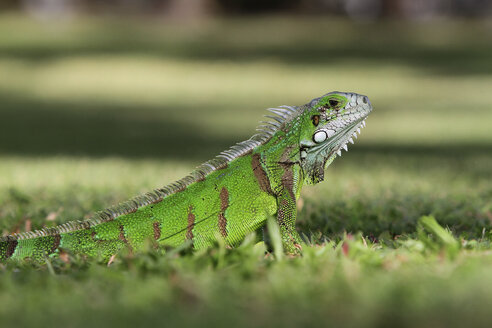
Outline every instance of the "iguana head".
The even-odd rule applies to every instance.
[[[366,96],[353,93],[335,92],[331,92],[321,97],[314,99],[305,106],[303,113],[301,117],[303,121],[300,135],[299,150],[300,163],[303,171],[306,183],[314,184],[324,180],[324,169],[334,160],[337,155],[341,156],[342,149],[347,150],[347,142],[353,143],[353,138],[356,138],[361,128],[365,126],[365,120],[367,116],[372,110],[371,104]]]

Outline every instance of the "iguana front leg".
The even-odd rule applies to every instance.
[[[297,216],[297,209],[296,202],[301,181],[300,176],[301,173],[299,168],[294,166],[285,167],[285,172],[282,177],[281,182],[282,188],[277,197],[277,221],[279,225],[284,249],[286,253],[295,254],[299,254],[302,248],[301,245],[301,239],[295,227],[295,223]]]
[[[277,218],[277,222],[280,228],[282,240],[283,247],[286,253],[294,254],[298,254],[302,248],[301,245],[301,239],[295,227],[295,223],[297,215],[297,211],[295,199],[292,199],[290,193],[286,190],[277,200],[278,205]]]

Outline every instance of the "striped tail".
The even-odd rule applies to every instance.
[[[118,227],[114,225],[115,221],[110,221],[99,223],[88,221],[79,221],[66,223],[55,228],[49,228],[35,231],[16,234],[0,238],[0,260],[4,261],[10,259],[21,259],[28,258],[36,260],[41,260],[53,254],[57,254],[62,249],[92,256],[100,256],[104,258],[108,258],[115,254],[127,244],[124,234]],[[98,230],[106,227],[107,234],[104,239],[95,238],[96,232],[95,227],[98,226]]]

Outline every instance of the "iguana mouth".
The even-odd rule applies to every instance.
[[[327,149],[331,145],[335,146],[324,156],[325,162],[329,159],[335,154],[341,157],[342,153],[342,150],[348,151],[348,143],[354,144],[353,138],[357,138],[360,133],[362,128],[366,127],[366,123],[367,115],[350,124],[340,130],[336,132],[326,144],[302,145],[301,143],[300,150],[300,158],[301,162],[305,161],[307,157],[307,153],[311,151],[316,151],[321,152]]]
[[[357,139],[358,135],[360,135],[361,131],[361,129],[365,127],[366,126],[366,122],[365,121],[367,117],[367,116],[357,121],[353,124],[349,125],[346,131],[342,130],[340,134],[340,138],[337,140],[342,140],[342,141],[338,147],[332,153],[336,152],[338,156],[341,156],[341,153],[342,149],[348,152],[348,148],[347,144],[349,143],[354,144],[353,136]]]
[[[312,145],[313,144],[301,145],[300,150],[300,162],[303,172],[311,183],[316,183],[324,180],[324,171],[333,161],[337,156],[341,156],[342,152],[342,149],[348,151],[348,143],[354,143],[353,137],[357,138],[357,136],[365,126],[367,115],[360,118],[335,132],[330,139],[323,143]]]

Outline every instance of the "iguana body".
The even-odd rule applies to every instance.
[[[283,106],[269,110],[276,115],[271,117],[273,121],[260,126],[260,132],[248,140],[240,143],[200,166],[188,176],[170,185],[96,214],[91,220],[70,222],[54,228],[5,236],[0,239],[0,259],[25,258],[42,259],[61,250],[108,258],[126,246],[138,251],[149,238],[163,245],[177,246],[189,241],[194,248],[204,248],[214,243],[217,238],[223,238],[228,245],[234,246],[241,242],[245,236],[263,226],[269,217],[276,216],[281,232],[284,249],[289,253],[299,252],[301,240],[295,228],[296,204],[302,185],[323,181],[324,170],[354,136],[372,109],[367,97],[351,93],[332,92],[300,107]]]

